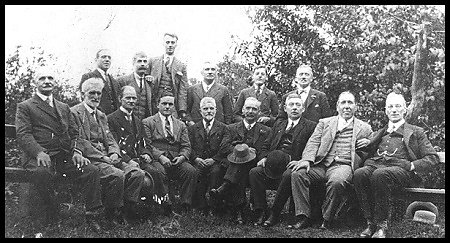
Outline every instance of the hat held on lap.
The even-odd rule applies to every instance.
[[[256,152],[252,149],[250,149],[248,145],[244,143],[245,144],[238,144],[234,146],[233,152],[228,155],[227,158],[231,163],[240,164],[246,163],[252,160],[256,157]]]
[[[265,163],[264,170],[264,172],[269,178],[274,179],[280,179],[283,173],[286,169],[286,165],[290,162],[290,155],[279,150],[274,150],[267,155],[267,159]]]

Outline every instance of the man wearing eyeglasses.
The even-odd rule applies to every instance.
[[[200,102],[202,98],[207,97],[211,97],[215,99],[216,103],[216,114],[215,119],[226,124],[231,124],[233,121],[233,109],[231,97],[230,93],[227,87],[217,82],[216,81],[218,70],[217,66],[210,62],[205,62],[202,69],[201,73],[203,77],[203,81],[201,83],[190,86],[188,89],[187,101],[188,125],[192,125],[202,120],[202,116],[200,112]]]
[[[389,198],[392,192],[401,188],[411,186],[417,181],[421,181],[417,173],[428,172],[433,166],[440,162],[437,154],[422,128],[406,123],[404,117],[406,113],[406,103],[404,98],[401,94],[391,93],[386,98],[385,112],[389,119],[388,125],[373,134],[367,148],[369,152],[369,158],[364,162],[364,166],[356,170],[354,174],[354,182],[356,193],[362,209],[364,217],[367,222],[367,228],[359,235],[362,237],[385,238],[388,230],[387,220],[389,208]]]
[[[46,224],[52,224],[58,222],[59,209],[54,188],[54,179],[61,179],[66,178],[74,181],[78,179],[77,183],[81,183],[85,201],[86,215],[87,222],[94,230],[98,229],[98,223],[90,217],[96,213],[98,208],[102,205],[100,193],[100,176],[99,169],[83,156],[79,146],[82,140],[78,138],[78,130],[68,105],[56,100],[52,93],[56,86],[55,71],[44,66],[37,70],[34,82],[36,86],[36,94],[31,98],[17,105],[16,120],[17,141],[24,152],[22,159],[24,168],[29,169],[33,175],[30,179],[44,203],[46,214]]]

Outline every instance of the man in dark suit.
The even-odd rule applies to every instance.
[[[244,116],[243,120],[229,125],[230,135],[230,140],[229,144],[233,147],[239,144],[247,144],[250,148],[256,154],[256,158],[244,163],[236,163],[230,162],[226,171],[223,184],[216,189],[211,189],[210,196],[218,200],[228,198],[228,202],[234,206],[235,219],[238,224],[242,224],[246,221],[243,212],[248,203],[246,199],[245,189],[248,184],[248,172],[256,165],[257,159],[261,152],[263,144],[271,132],[271,129],[261,123],[256,123],[260,113],[259,108],[262,103],[253,97],[248,97],[245,101],[242,110]]]
[[[367,221],[367,227],[360,235],[361,237],[384,238],[387,236],[388,227],[387,222],[389,207],[389,199],[392,193],[404,187],[413,186],[415,181],[420,181],[420,174],[429,172],[434,166],[440,162],[437,154],[422,128],[406,123],[404,117],[407,111],[406,103],[404,98],[401,94],[391,93],[386,98],[385,112],[389,119],[389,124],[371,135],[370,143],[367,148],[369,153],[369,158],[364,162],[364,166],[358,169],[354,173],[354,183],[357,196],[361,206],[364,217]]]
[[[252,86],[244,89],[240,92],[238,98],[234,107],[235,121],[239,121],[243,119],[242,107],[243,107],[245,100],[249,97],[254,97],[258,99],[261,103],[260,110],[260,117],[258,118],[258,122],[261,122],[266,125],[272,126],[274,121],[278,114],[279,104],[277,97],[274,91],[271,90],[266,87],[265,83],[268,77],[267,70],[265,66],[257,66],[254,70],[253,77],[252,75],[253,82]]]
[[[134,87],[137,95],[137,99],[136,104],[134,110],[135,113],[141,120],[154,114],[152,111],[152,91],[151,82],[153,78],[149,75],[144,73],[148,70],[148,62],[147,55],[143,52],[137,52],[133,57],[132,61],[134,69],[133,73],[123,76],[118,77],[117,80],[120,88],[127,85]]]
[[[125,174],[122,169],[122,162],[120,159],[120,149],[108,127],[107,116],[102,112],[97,109],[101,99],[104,84],[101,78],[89,78],[82,84],[81,93],[84,101],[70,108],[74,115],[80,131],[80,137],[89,142],[81,144],[83,155],[91,161],[95,165],[100,168],[100,175],[102,187],[102,192],[103,204],[105,208],[104,215],[111,226],[119,224],[123,222],[123,215],[121,210],[124,204],[124,188]]]
[[[301,160],[291,163],[292,173],[291,178],[292,190],[292,194],[294,201],[296,218],[288,227],[299,229],[309,227],[311,223],[310,187],[318,185],[325,185],[326,189],[325,196],[322,206],[322,215],[323,219],[320,229],[329,229],[336,217],[347,196],[347,189],[353,178],[353,171],[360,167],[362,158],[356,150],[367,144],[367,139],[370,135],[372,130],[370,125],[354,117],[357,106],[356,107],[355,97],[352,93],[345,91],[340,94],[336,106],[338,112],[337,116],[320,119],[313,133],[307,143],[302,154]]]
[[[188,89],[187,102],[187,111],[188,115],[189,125],[192,125],[197,122],[203,120],[200,111],[200,100],[205,97],[213,97],[216,101],[216,110],[217,110],[215,119],[222,122],[226,124],[231,124],[233,121],[232,100],[231,99],[230,93],[227,87],[223,85],[216,82],[217,74],[217,66],[208,61],[203,64],[203,68],[201,72],[204,78],[202,82],[189,87]]]
[[[186,65],[174,56],[174,53],[177,46],[178,36],[173,33],[164,33],[164,39],[165,55],[160,56],[149,59],[149,68],[148,72],[151,76],[151,88],[153,104],[152,107],[152,116],[158,112],[158,102],[161,97],[168,95],[173,96],[175,100],[174,114],[175,118],[185,119],[187,106],[187,94],[188,80],[187,76]]]
[[[209,215],[210,208],[217,208],[216,202],[211,199],[208,205],[205,195],[209,188],[214,188],[219,186],[223,179],[227,165],[226,156],[230,153],[229,136],[229,132],[227,126],[223,123],[214,119],[216,112],[216,104],[214,98],[208,97],[204,97],[200,103],[201,112],[203,119],[188,128],[189,132],[189,137],[192,147],[191,158],[191,162],[199,172],[193,205],[201,211],[205,215]]]
[[[312,89],[310,85],[313,79],[313,75],[312,68],[308,65],[300,65],[296,72],[296,76],[293,82],[297,89],[286,94],[282,98],[282,102],[278,114],[278,118],[287,118],[287,114],[284,110],[284,102],[288,94],[295,93],[301,97],[305,111],[303,112],[302,117],[315,122],[318,122],[320,119],[328,117],[332,115],[332,111],[330,108],[326,94],[318,90]]]
[[[78,179],[81,184],[86,211],[86,220],[96,230],[100,230],[94,216],[102,205],[101,198],[99,169],[83,156],[79,146],[82,141],[78,136],[79,132],[75,123],[75,119],[71,113],[68,105],[54,99],[52,92],[56,84],[55,76],[53,70],[41,67],[36,73],[34,82],[36,86],[36,94],[31,98],[17,105],[16,122],[17,140],[24,153],[22,159],[23,167],[33,172],[31,180],[36,187],[38,194],[44,201],[46,213],[46,223],[55,223],[58,219],[59,207],[54,190],[54,178],[62,179],[63,175],[72,180]]]
[[[255,225],[260,225],[264,223],[265,226],[271,226],[277,223],[282,210],[287,200],[291,195],[291,171],[289,167],[292,162],[299,160],[307,141],[313,132],[316,125],[316,123],[307,119],[302,116],[302,112],[304,111],[303,104],[300,97],[296,94],[289,94],[285,103],[285,110],[288,115],[288,119],[278,120],[274,125],[271,133],[265,141],[256,167],[250,170],[249,177],[251,188],[251,195],[254,199],[254,207],[257,217]],[[266,189],[277,189],[276,197],[272,207],[271,214],[268,220],[264,222],[266,207],[267,209],[266,194]]]
[[[191,211],[192,205],[192,199],[197,181],[198,172],[189,162],[191,151],[191,146],[189,138],[187,126],[181,120],[177,119],[172,115],[174,111],[174,96],[164,96],[160,98],[158,107],[159,113],[142,120],[144,126],[146,147],[149,148],[154,159],[153,163],[158,163],[164,167],[165,182],[165,186],[168,187],[168,177],[176,179],[181,182],[180,195],[181,205],[182,211],[187,212]]]
[[[141,119],[133,112],[136,105],[137,97],[135,89],[131,86],[122,86],[120,94],[121,105],[118,110],[108,115],[108,124],[115,139],[118,144],[121,151],[122,161],[133,166],[126,171],[126,193],[125,210],[129,219],[135,220],[139,217],[137,209],[141,196],[146,196],[146,203],[153,199],[154,190],[145,186],[144,177],[145,173],[150,181],[153,181],[152,186],[157,189],[162,188],[163,181],[163,174],[153,167],[151,155],[151,151],[144,146],[143,139],[144,133]],[[159,198],[163,198],[165,194],[161,193],[160,190],[156,194]],[[147,175],[141,168],[148,172]]]
[[[117,81],[107,72],[110,67],[111,63],[111,54],[110,50],[106,49],[100,49],[96,54],[95,60],[98,67],[93,71],[82,75],[81,80],[79,87],[80,91],[84,81],[88,79],[93,77],[102,79],[104,83],[104,87],[102,91],[102,97],[100,101],[99,109],[107,115],[117,110],[120,105],[118,97],[119,85]]]

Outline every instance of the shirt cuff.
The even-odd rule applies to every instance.
[[[415,169],[413,162],[411,162],[411,166],[410,171],[414,171]]]

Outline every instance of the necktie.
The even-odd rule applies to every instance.
[[[167,135],[168,138],[173,138],[173,137],[170,127],[169,117],[167,116],[166,115],[165,128]]]
[[[53,107],[53,105],[50,99],[50,98],[49,96],[46,100],[47,103],[52,107]]]
[[[141,77],[140,78],[140,86],[139,86],[141,90],[143,88],[144,76],[143,76]]]
[[[95,110],[90,114],[92,114],[94,121],[97,122],[96,110],[95,112]]]
[[[287,127],[286,132],[290,131],[293,127],[294,123],[292,122],[291,122],[289,127],[288,125],[288,129]]]
[[[389,126],[387,130],[388,133],[392,133],[395,129],[395,126],[393,125],[391,126]]]
[[[252,126],[249,124],[248,123],[247,129],[248,131],[251,130]]]
[[[210,130],[211,121],[207,121],[205,120],[206,129],[206,133],[209,134]]]
[[[170,58],[171,57],[167,56],[165,62],[166,69],[169,70]]]
[[[260,95],[261,91],[261,87],[259,86],[258,85],[256,92],[256,98],[258,99]]]

